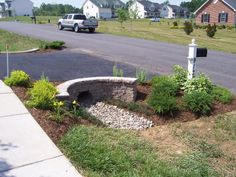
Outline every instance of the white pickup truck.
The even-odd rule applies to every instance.
[[[63,30],[65,28],[70,28],[74,30],[75,32],[79,32],[82,29],[88,29],[90,33],[93,33],[98,26],[98,21],[95,19],[86,19],[86,16],[82,14],[67,14],[61,19],[59,19],[58,24],[58,28],[59,30]]]

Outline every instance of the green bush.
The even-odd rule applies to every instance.
[[[215,24],[214,25],[208,24],[206,30],[207,36],[212,38],[213,36],[214,38],[216,31],[217,33],[217,29],[215,28],[217,28]]]
[[[9,86],[25,86],[25,87],[29,86],[30,82],[30,76],[26,73],[24,71],[18,70],[14,70],[16,71],[12,71],[9,78],[6,78],[4,81],[5,84]]]
[[[212,95],[214,99],[224,104],[227,104],[231,102],[233,98],[233,94],[227,89],[222,87],[216,86],[214,86],[212,91]]]
[[[187,21],[185,21],[184,24],[184,30],[187,35],[190,35],[193,31],[193,26],[191,22]]]
[[[178,84],[179,89],[183,87],[185,82],[187,81],[187,79],[188,71],[186,70],[182,67],[178,65],[176,65],[173,67],[174,73],[172,76],[173,80]]]
[[[44,45],[40,48],[49,49],[62,49],[62,48],[65,43],[66,42],[60,41],[54,41],[46,44],[42,44]]]
[[[202,91],[207,93],[211,93],[213,86],[213,85],[210,79],[203,74],[200,75],[190,80],[187,80],[184,84],[183,89],[185,93],[190,93],[194,91],[198,91],[202,92]]]
[[[35,82],[33,86],[34,87],[30,89],[28,93],[30,95],[30,99],[27,103],[27,105],[41,109],[51,109],[53,108],[53,104],[55,101],[55,95],[57,94],[57,90],[52,83],[45,79],[41,79],[41,80]]]
[[[151,95],[149,97],[148,101],[148,105],[152,107],[155,111],[156,113],[161,114],[169,114],[173,115],[173,112],[177,110],[178,109],[177,106],[176,98],[170,95],[163,93],[159,93],[154,89],[153,88]]]
[[[184,100],[186,104],[186,107],[194,113],[201,115],[208,115],[211,111],[212,106],[213,102],[213,97],[204,91],[194,91],[190,93],[189,93],[184,96]]]
[[[173,24],[173,26],[178,26],[178,22],[176,21],[174,21]]]
[[[138,83],[143,84],[147,82],[147,72],[144,70],[136,70],[136,78],[138,79]]]
[[[178,85],[175,81],[175,80],[170,77],[166,76],[155,76],[154,78],[153,76],[151,83],[153,88],[156,93],[160,93],[172,96],[175,96],[177,94],[178,90]]]

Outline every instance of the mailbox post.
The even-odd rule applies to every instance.
[[[188,60],[188,79],[192,79],[195,75],[196,69],[196,58],[201,57],[207,57],[207,48],[197,48],[197,46],[199,45],[195,44],[195,39],[192,39],[192,43],[190,44],[189,45],[189,53],[187,58]]]
[[[192,39],[192,43],[190,44],[189,45],[189,51],[187,59],[188,59],[188,79],[192,79],[195,75],[196,63],[197,47],[199,45],[195,44],[195,39]]]

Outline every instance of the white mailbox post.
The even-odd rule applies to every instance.
[[[192,79],[195,75],[196,65],[197,47],[199,45],[195,44],[195,39],[192,39],[192,43],[190,44],[189,45],[189,53],[187,58],[188,60],[188,79]]]

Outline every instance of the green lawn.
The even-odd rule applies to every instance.
[[[28,50],[34,48],[39,48],[45,44],[47,42],[36,39],[31,38],[27,36],[24,36],[9,32],[2,30],[0,30],[0,51],[6,51],[6,45],[10,46],[9,47],[9,51],[17,51]]]
[[[48,19],[50,19],[50,23],[55,24],[57,24],[58,20],[62,17],[52,16],[36,16],[37,25],[38,24],[44,24],[48,23]],[[0,21],[15,21],[15,20],[27,23],[34,23],[34,21],[32,21],[32,19],[28,16],[18,16],[16,17],[0,18]]]
[[[159,23],[150,23],[149,20],[136,20],[132,22],[130,21],[124,22],[122,29],[120,23],[116,21],[100,21],[98,30],[97,31],[102,33],[106,33],[118,35],[122,35],[132,37],[146,39],[166,42],[175,43],[179,44],[186,45],[190,43],[192,38],[196,38],[196,43],[201,47],[206,47],[210,49],[219,50],[227,52],[236,53],[236,29],[229,30],[225,29],[221,30],[218,30],[214,38],[210,38],[206,36],[206,33],[204,29],[194,29],[194,31],[190,36],[186,35],[183,29],[169,29],[172,25],[173,20],[163,20]],[[179,26],[183,26],[183,20],[178,20]]]
[[[236,160],[235,147],[236,143],[235,138],[236,132],[235,125],[236,112],[215,117],[203,118],[192,122],[176,123],[169,125],[159,126],[143,131],[139,132],[124,130],[120,130],[91,126],[78,126],[69,131],[62,139],[59,144],[60,147],[64,153],[84,176],[91,177],[155,177],[199,177],[236,176]]]

